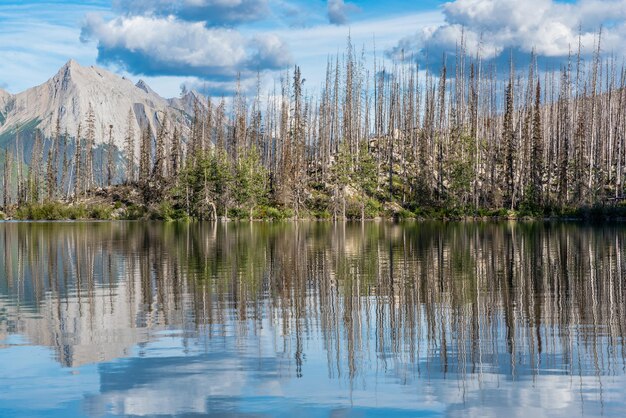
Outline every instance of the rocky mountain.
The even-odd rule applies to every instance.
[[[4,105],[6,102],[12,95],[6,91],[2,89],[0,89],[0,105]]]
[[[206,109],[207,98],[195,91],[189,91],[179,98],[172,98],[167,100],[170,107],[176,109],[180,111],[184,114],[190,116],[194,114],[196,105],[197,106],[202,109]]]
[[[0,89],[0,125],[3,124],[4,120],[4,114],[3,110],[4,110],[9,100],[11,99],[12,95],[4,90]]]
[[[0,90],[0,147],[10,141],[18,127],[22,130],[33,130],[38,127],[46,137],[51,137],[55,130],[57,118],[60,113],[61,129],[66,129],[72,138],[76,135],[79,123],[83,123],[84,127],[89,107],[93,108],[96,121],[96,143],[108,141],[109,125],[113,126],[114,142],[122,148],[127,129],[129,111],[131,111],[134,130],[137,138],[141,129],[149,125],[155,133],[160,122],[167,112],[170,120],[180,125],[184,129],[189,123],[194,100],[202,98],[196,93],[188,93],[183,97],[169,100],[161,97],[142,80],[135,84],[129,80],[94,66],[87,67],[79,65],[76,61],[70,60],[53,77],[43,84],[14,95]]]

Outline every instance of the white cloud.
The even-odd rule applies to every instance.
[[[116,64],[135,74],[178,76],[193,76],[206,79],[233,79],[239,73],[255,72],[259,70],[274,70],[286,67],[291,63],[291,56],[285,44],[276,35],[265,33],[251,37],[247,37],[237,30],[222,27],[208,28],[202,23],[182,21],[172,16],[164,18],[149,16],[121,16],[106,22],[99,15],[89,15],[83,27],[83,38],[96,40],[98,44],[98,61],[107,64]]]
[[[224,24],[246,22],[263,19],[268,16],[270,12],[268,0],[113,0],[113,6],[114,10],[133,15],[174,16],[183,20],[204,22],[208,24]]]
[[[580,0],[570,4],[560,3],[552,0],[456,0],[442,5],[446,23],[439,26],[427,28],[414,35],[401,40],[392,51],[397,54],[401,49],[417,49],[428,50],[439,56],[444,51],[453,53],[461,38],[463,31],[469,53],[473,54],[479,51],[484,58],[495,58],[505,50],[512,49],[527,53],[533,50],[540,56],[555,58],[567,56],[570,50],[576,50],[580,33],[584,54],[590,54],[593,50],[599,28],[603,24],[602,50],[620,53],[626,52],[623,42],[626,32],[626,0]]]
[[[360,10],[357,6],[351,3],[347,3],[343,0],[328,0],[327,5],[329,22],[333,24],[340,25],[347,23],[348,19],[348,15],[353,12]]]
[[[41,4],[24,4],[15,5],[3,4],[0,7],[0,69],[0,82],[12,93],[18,93],[35,85],[43,83],[71,58],[84,62],[94,62],[95,52],[92,46],[78,43],[80,21],[86,12],[96,10],[105,11],[92,5],[63,4],[55,6],[54,11],[47,7],[42,9]]]

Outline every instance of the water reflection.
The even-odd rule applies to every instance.
[[[392,414],[401,415],[621,416],[626,405],[625,294],[623,245],[626,227],[592,227],[569,224],[375,224],[333,225],[329,223],[196,225],[121,223],[33,224],[0,224],[0,363],[7,365],[0,375],[0,415],[136,415],[231,415],[328,416]]]

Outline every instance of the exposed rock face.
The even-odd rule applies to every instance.
[[[7,108],[13,96],[9,93],[1,89],[0,90],[0,130],[5,121],[5,115],[7,111]]]
[[[0,89],[0,110],[3,110],[5,105],[12,96],[11,94],[2,89]]]
[[[109,125],[113,125],[113,133],[115,142],[119,147],[123,146],[127,128],[128,112],[132,109],[135,134],[139,136],[140,130],[149,124],[153,132],[157,131],[158,123],[167,112],[170,120],[184,126],[188,125],[191,99],[186,97],[167,100],[158,95],[143,81],[134,84],[129,80],[97,67],[84,67],[71,59],[49,80],[43,84],[15,95],[0,90],[0,135],[13,131],[19,126],[39,127],[47,138],[52,135],[55,129],[57,118],[60,112],[61,127],[74,137],[79,123],[85,123],[89,107],[93,108],[96,120],[96,143],[107,142]]]
[[[201,110],[206,109],[207,102],[207,98],[194,91],[189,91],[180,98],[176,98],[168,99],[169,106],[182,112],[186,115],[190,116],[194,114],[196,106]]]

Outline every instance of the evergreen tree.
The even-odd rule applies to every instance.
[[[354,171],[352,180],[360,190],[361,219],[364,220],[366,216],[366,206],[368,202],[368,198],[376,193],[378,182],[377,169],[376,160],[369,151],[367,142],[364,141],[360,144],[358,157],[359,163]]]
[[[107,148],[106,181],[107,186],[110,187],[113,183],[116,174],[115,153],[115,149],[116,149],[113,138],[113,125],[109,125],[109,138]]]
[[[342,142],[338,152],[335,157],[335,161],[331,168],[331,180],[334,186],[333,199],[333,218],[338,220],[338,212],[340,206],[341,208],[341,219],[346,219],[346,189],[351,180],[351,172],[352,164],[351,155],[349,150],[349,146],[346,142]]]
[[[245,156],[241,158],[236,162],[233,188],[235,200],[239,207],[249,211],[249,217],[252,219],[255,206],[266,196],[266,182],[267,174],[265,169],[262,165],[256,147],[252,147]]]

